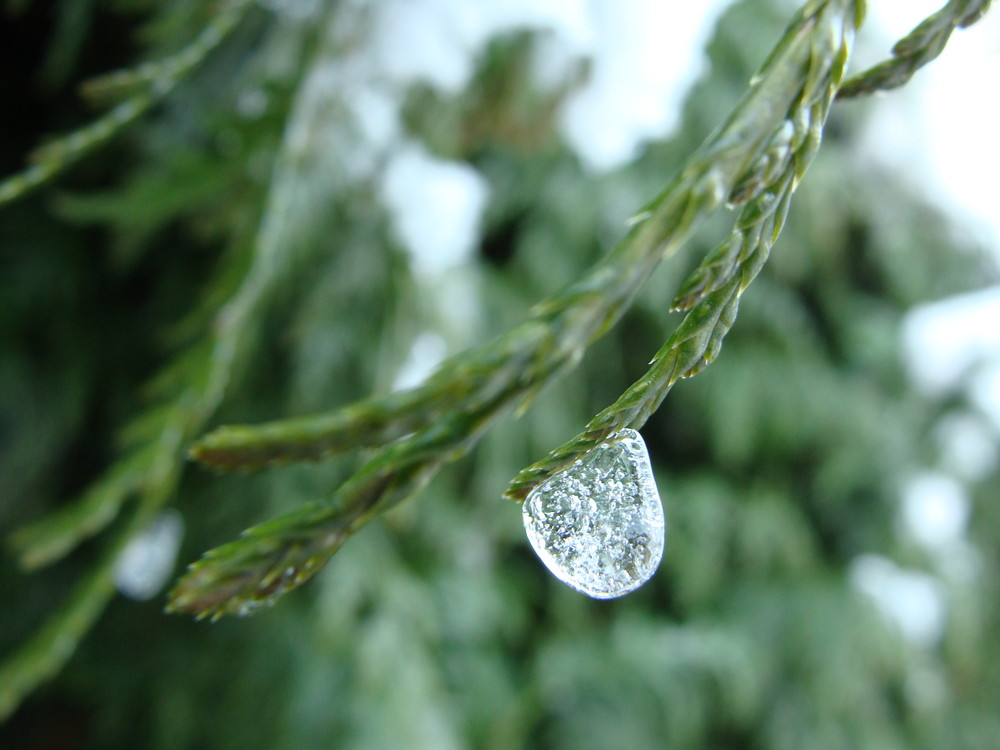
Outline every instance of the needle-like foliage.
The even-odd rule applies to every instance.
[[[935,59],[941,54],[954,30],[966,28],[977,22],[989,9],[992,0],[950,0],[943,8],[923,21],[905,37],[897,42],[892,49],[892,57],[846,81],[837,94],[839,98],[851,98],[900,87],[909,81],[917,70]]]
[[[426,385],[410,393],[367,402],[330,416],[269,426],[224,429],[196,444],[191,454],[206,463],[228,468],[240,467],[242,454],[251,469],[269,461],[319,457],[351,444],[373,446],[390,439],[329,499],[250,529],[240,539],[211,551],[191,567],[170,595],[168,609],[212,617],[252,611],[305,582],[367,521],[404,500],[425,485],[441,465],[466,453],[493,420],[515,406],[523,408],[542,386],[578,362],[587,346],[618,320],[660,260],[672,255],[701,223],[733,196],[740,201],[751,199],[737,231],[747,235],[766,227],[772,237],[749,241],[741,270],[700,304],[657,359],[657,372],[622,397],[631,406],[642,389],[646,406],[643,416],[626,422],[608,416],[623,410],[621,402],[598,418],[601,423],[553,461],[530,470],[530,481],[520,479],[508,494],[521,500],[531,488],[618,428],[640,426],[676,378],[695,372],[713,359],[726,329],[733,323],[738,297],[759,269],[777,233],[792,190],[819,145],[825,116],[846,64],[854,31],[863,18],[863,5],[846,1],[809,3],[802,9],[757,75],[748,93],[721,127],[705,141],[663,191],[637,215],[627,236],[580,281],[557,297],[537,306],[531,319],[497,341],[445,362]]]
[[[229,402],[245,374],[284,366],[267,345],[300,337],[309,326],[336,326],[336,317],[319,313],[349,297],[351,274],[379,276],[381,298],[394,296],[390,251],[373,258],[370,247],[392,244],[358,217],[351,193],[370,201],[366,185],[351,182],[349,147],[328,137],[349,117],[332,94],[342,53],[364,35],[338,23],[351,15],[337,3],[324,6],[319,23],[303,23],[290,11],[269,37],[257,5],[240,0],[205,5],[208,17],[199,30],[178,32],[165,58],[90,80],[83,88],[89,100],[113,106],[92,124],[39,148],[28,169],[0,182],[0,205],[46,195],[33,193],[118,136],[126,139],[145,113],[166,111],[142,132],[144,155],[156,167],[136,171],[118,191],[61,192],[51,201],[63,219],[116,225],[120,265],[138,262],[144,238],[173,231],[178,217],[223,247],[195,311],[175,326],[147,390],[144,410],[123,429],[109,466],[75,499],[8,535],[9,547],[27,571],[86,558],[85,571],[57,611],[0,665],[0,720],[65,665],[115,594],[114,567],[126,545],[178,494],[188,458],[218,471],[245,472],[340,456],[360,462],[353,474],[307,493],[312,502],[245,507],[242,526],[275,515],[194,562],[169,594],[168,610],[208,618],[251,613],[311,579],[356,531],[432,483],[442,467],[490,440],[504,414],[527,415],[542,390],[569,374],[603,335],[634,310],[654,269],[696,239],[698,229],[725,208],[738,209],[730,236],[705,255],[676,292],[649,315],[657,321],[656,349],[667,308],[686,314],[644,373],[614,401],[622,385],[524,455],[479,488],[496,495],[510,475],[587,422],[581,433],[516,475],[505,495],[516,501],[619,428],[643,426],[679,380],[699,374],[716,359],[735,322],[743,294],[760,273],[794,208],[793,195],[820,149],[832,102],[897,86],[941,52],[952,31],[979,20],[990,1],[953,0],[894,47],[892,60],[844,80],[852,40],[865,15],[862,0],[809,0],[793,20],[730,112],[699,131],[700,146],[656,177],[659,194],[632,217],[625,237],[566,289],[532,308],[526,319],[495,339],[448,358],[417,388],[386,393],[359,379],[347,354],[304,345],[290,377],[298,378],[299,403],[257,408]],[[776,500],[774,487],[750,490],[746,508],[734,509],[718,498],[713,481],[695,476],[677,480],[699,499],[677,513],[678,538],[665,563],[678,609],[696,611],[719,587],[730,555],[780,569],[823,568],[816,550],[841,544],[823,507],[791,510]],[[656,666],[672,682],[656,686],[668,695],[693,674],[734,718],[759,713],[771,678],[751,634],[795,625],[762,615],[743,633],[705,621],[666,638],[676,659]],[[188,97],[228,96],[233,72],[184,88],[216,55],[223,56],[225,69],[254,64],[253,80],[266,83],[243,104],[274,98],[281,116],[240,127],[228,118],[214,150],[190,143],[210,139],[191,126]],[[739,403],[734,388],[721,388],[700,410],[704,420],[726,426],[712,455],[722,469],[757,476],[739,462],[757,425],[753,404]],[[848,476],[859,460],[846,436],[818,472],[816,496],[861,494]],[[657,642],[657,636],[639,623],[623,623],[619,646],[602,674],[645,662],[628,644]],[[476,122],[479,136],[494,127],[512,141],[531,141],[538,113],[529,107],[528,123]],[[709,720],[677,711],[665,732],[706,740]],[[838,429],[871,416],[862,389],[850,417],[827,413],[815,421]],[[764,327],[797,306],[779,293],[752,319]],[[576,670],[564,663],[576,649],[552,642],[540,658],[558,674]],[[871,643],[855,643],[858,669],[896,663]],[[374,538],[370,558],[352,557],[350,571],[366,571],[373,559],[392,568],[392,554]],[[881,363],[865,328],[842,351]],[[339,382],[347,396],[309,387],[337,366],[351,372]],[[787,346],[809,350],[826,333],[793,335],[775,324]],[[350,244],[364,248],[327,269],[334,295],[322,287],[323,264]],[[218,427],[203,435],[212,422],[246,421],[312,411],[311,416]],[[420,619],[412,600],[384,595],[383,604]],[[353,337],[371,342],[379,325],[352,319]],[[807,610],[823,596],[785,591],[792,606]],[[772,596],[751,580],[739,594],[757,603]],[[747,379],[773,384],[786,376],[776,365]],[[746,526],[726,550],[728,514]],[[517,739],[490,724],[496,746],[519,746]],[[490,153],[471,148],[464,156],[488,171]],[[340,230],[352,220],[368,235],[347,240]],[[850,625],[853,609],[834,608],[830,621]],[[418,90],[406,104],[416,110],[434,97]],[[801,451],[823,453],[828,446],[813,435]],[[348,400],[373,391],[379,393],[318,414],[337,399]],[[492,88],[483,99],[498,112],[504,99]],[[333,622],[349,608],[347,595],[331,607]],[[201,477],[217,486],[260,479]],[[271,43],[280,53],[255,57],[249,50]],[[823,384],[823,375],[808,370],[797,381]],[[393,631],[371,651],[403,641]],[[562,690],[543,674],[541,692]],[[444,125],[425,139],[446,141]],[[200,538],[192,555],[216,542]],[[923,293],[899,294],[910,305]],[[531,725],[523,715],[509,726]],[[796,452],[788,463],[809,462]],[[712,602],[711,618],[725,608]]]

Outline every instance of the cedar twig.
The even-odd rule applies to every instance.
[[[234,0],[227,7],[219,11],[187,46],[164,60],[142,64],[134,69],[105,74],[82,85],[84,94],[91,98],[108,98],[115,92],[138,89],[131,97],[119,103],[103,116],[83,127],[37,148],[30,156],[31,166],[0,181],[0,206],[22,197],[44,184],[116,136],[161,101],[205,59],[237,25],[250,5],[249,0]]]
[[[828,111],[845,68],[855,29],[846,24],[841,37],[826,40],[832,47],[813,56],[808,80],[815,84],[804,88],[796,110],[775,137],[746,181],[736,188],[734,199],[747,202],[729,239],[712,251],[681,286],[672,306],[675,311],[690,311],[651,362],[651,368],[614,403],[592,419],[583,432],[549,454],[545,459],[521,471],[505,491],[505,497],[522,502],[535,487],[569,466],[614,433],[627,428],[639,430],[652,415],[678,380],[699,374],[719,355],[724,337],[735,322],[741,295],[764,266],[771,248],[781,232],[793,192],[819,148]]]
[[[550,301],[537,306],[528,321],[496,341],[447,361],[424,385],[407,394],[372,399],[326,415],[273,424],[219,430],[196,444],[191,455],[217,468],[256,468],[271,463],[329,456],[354,444],[375,447],[388,440],[331,498],[250,529],[241,538],[205,554],[176,585],[167,608],[211,617],[252,611],[306,581],[321,567],[348,537],[371,518],[412,494],[444,463],[469,450],[492,420],[524,401],[579,360],[588,346],[620,318],[659,261],[675,252],[699,224],[728,200],[755,200],[751,209],[759,212],[769,186],[763,181],[775,168],[768,165],[792,121],[800,140],[795,141],[803,155],[817,146],[823,118],[816,117],[816,102],[822,102],[823,116],[847,59],[848,44],[863,14],[863,3],[847,0],[811,1],[800,11],[732,114],[698,149],[664,191],[639,213],[628,235],[578,283]],[[805,168],[797,162],[781,173],[786,179],[797,180]],[[751,253],[746,268],[761,260],[761,253]],[[739,273],[736,288],[749,278]]]
[[[895,44],[891,51],[892,57],[847,80],[836,95],[842,99],[862,96],[899,87],[907,83],[916,71],[939,56],[956,28],[965,28],[975,23],[987,12],[992,0],[951,0],[942,9],[925,19],[906,36]]]
[[[231,269],[241,269],[242,278],[237,290],[219,311],[213,328],[164,367],[161,375],[162,403],[147,410],[127,429],[129,445],[123,456],[72,505],[12,534],[10,542],[25,568],[51,563],[88,537],[101,531],[131,503],[125,522],[105,544],[103,556],[75,588],[68,601],[43,624],[29,641],[0,663],[0,720],[13,711],[28,692],[57,671],[68,659],[114,593],[112,570],[118,555],[134,534],[143,529],[161,507],[173,499],[184,465],[185,449],[221,402],[233,372],[245,362],[270,294],[288,277],[300,245],[313,246],[301,238],[318,219],[306,198],[329,188],[324,182],[332,167],[327,143],[314,134],[327,132],[333,113],[321,105],[329,93],[314,81],[300,89],[277,158],[263,216],[254,242],[229,254]],[[314,65],[320,69],[332,53],[331,45],[316,50]],[[252,252],[253,260],[246,265],[246,255]]]

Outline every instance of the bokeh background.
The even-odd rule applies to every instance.
[[[534,556],[523,535],[519,508],[499,496],[517,471],[563,442],[635,380],[677,322],[668,305],[687,270],[726,233],[730,215],[710,222],[685,252],[659,269],[625,319],[520,419],[508,418],[420,495],[356,535],[312,582],[256,616],[211,624],[163,614],[164,589],[189,561],[254,523],[330,493],[357,458],[242,477],[185,468],[168,512],[121,557],[116,594],[65,666],[0,727],[0,748],[27,748],[428,748],[984,749],[1000,738],[1000,521],[997,243],[989,219],[1000,160],[988,147],[990,92],[1000,44],[992,18],[956,36],[943,58],[902,93],[834,106],[822,151],[800,189],[769,265],[750,289],[717,363],[677,387],[644,430],[667,515],[667,548],[659,574],[623,600],[594,602],[558,583]],[[522,320],[530,306],[574,280],[622,235],[627,217],[651,198],[736,102],[794,10],[777,0],[702,3],[695,13],[671,3],[264,0],[250,6],[237,28],[161,105],[51,185],[0,210],[0,530],[5,534],[71,502],[129,445],[123,427],[171,396],[159,374],[197,348],[261,246],[273,248],[284,270],[256,320],[253,343],[209,425],[310,413],[418,382],[446,355],[488,340]],[[10,175],[45,135],[75,129],[96,115],[76,88],[91,76],[178,51],[220,10],[212,1],[18,0],[0,10],[1,170]],[[26,574],[9,552],[0,557],[0,660],[13,656],[76,591],[126,521],[119,520],[54,566]],[[858,61],[872,63],[931,6],[874,2],[872,23],[859,40]]]

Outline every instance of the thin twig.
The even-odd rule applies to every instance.
[[[843,99],[862,96],[899,87],[907,83],[917,70],[937,58],[945,47],[953,31],[957,28],[965,28],[975,23],[987,12],[992,0],[951,0],[942,9],[925,19],[905,37],[895,44],[892,50],[892,57],[847,80],[838,92],[838,98]]]

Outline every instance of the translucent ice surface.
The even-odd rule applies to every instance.
[[[523,519],[528,539],[541,559],[556,577],[578,591],[599,599],[615,598],[635,590],[654,574],[662,557],[665,529],[664,514],[644,441],[637,431],[626,429],[614,434],[565,470],[551,477],[532,491],[523,504]]]

